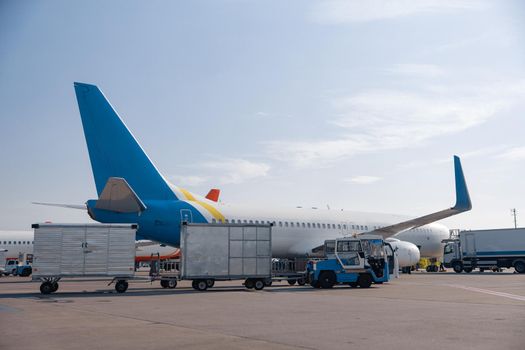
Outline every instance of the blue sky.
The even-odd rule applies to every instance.
[[[256,203],[261,206],[309,206],[403,214],[417,216],[453,205],[453,154],[461,155],[474,207],[471,212],[443,221],[451,227],[470,228],[511,227],[510,207],[518,209],[518,222],[525,226],[525,141],[523,136],[525,100],[525,6],[519,1],[276,1],[229,1],[160,2],[106,1],[0,1],[0,195],[1,229],[28,229],[33,221],[86,222],[88,216],[80,211],[34,206],[32,201],[80,204],[96,195],[72,83],[76,81],[98,84],[163,174],[175,184],[201,194],[218,186],[223,202]]]

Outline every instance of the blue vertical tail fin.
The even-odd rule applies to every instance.
[[[159,172],[98,87],[94,85],[75,82],[74,85],[90,159],[98,195],[100,196],[109,178],[113,177],[124,178],[141,199],[177,199],[166,181]]]

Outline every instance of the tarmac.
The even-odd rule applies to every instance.
[[[180,281],[176,289],[162,289],[157,282],[131,282],[127,293],[117,294],[107,279],[61,280],[59,291],[50,295],[40,295],[38,283],[22,277],[0,277],[0,349],[145,349],[440,349],[525,349],[525,275],[513,274],[511,270],[501,273],[490,272],[465,274],[416,272],[368,289],[352,288],[343,285],[329,290],[314,289],[309,286],[289,286],[285,281],[259,291],[243,289],[240,281],[217,282],[213,288],[204,292],[194,291],[188,281]]]

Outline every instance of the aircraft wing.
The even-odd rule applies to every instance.
[[[454,156],[455,181],[456,195],[456,202],[453,207],[413,219],[377,229],[366,233],[378,234],[386,238],[390,237],[400,232],[419,227],[472,209],[472,205],[467,187],[459,157]]]

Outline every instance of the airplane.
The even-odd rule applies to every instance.
[[[98,87],[90,84],[75,82],[74,86],[96,187],[99,198],[88,200],[83,207],[94,220],[103,223],[137,223],[139,227],[137,234],[148,239],[178,247],[180,243],[180,228],[182,222],[210,223],[273,224],[272,248],[274,257],[288,257],[311,256],[328,239],[366,233],[379,234],[390,241],[397,251],[400,266],[411,266],[416,264],[421,256],[436,257],[441,256],[443,247],[441,241],[449,236],[448,229],[435,221],[470,210],[472,206],[459,157],[454,156],[456,204],[450,208],[412,219],[386,214],[316,209],[279,209],[275,207],[253,208],[223,203],[200,196],[168,182],[157,169]]]
[[[33,254],[34,233],[31,231],[0,231],[0,250],[6,250],[5,257],[7,260],[14,259],[18,259],[20,255],[25,254]],[[5,262],[0,262],[1,266]]]
[[[34,231],[0,231],[0,251],[6,250],[5,254],[5,259],[8,260],[18,259],[20,255],[27,254],[33,254],[34,235]],[[178,248],[147,240],[140,240],[136,242],[136,262],[150,261],[154,254],[154,258],[158,256],[162,260],[178,258],[180,253]],[[0,266],[6,262],[0,262]]]

